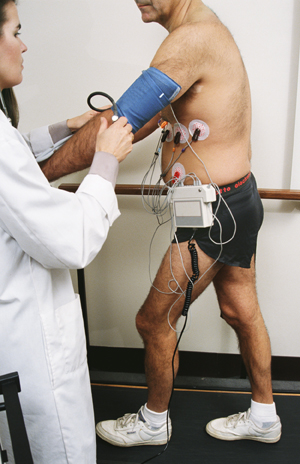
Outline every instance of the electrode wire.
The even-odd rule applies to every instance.
[[[145,464],[158,457],[162,455],[167,449],[169,445],[170,441],[169,419],[170,415],[170,407],[174,391],[175,379],[175,373],[174,364],[176,353],[187,323],[188,316],[186,314],[185,318],[185,322],[177,341],[174,351],[172,359],[172,389],[169,400],[168,404],[167,413],[167,419],[166,423],[167,431],[167,442],[164,449],[160,452],[148,459],[142,462],[141,464]]]
[[[211,184],[215,189],[218,193],[219,197],[219,202],[217,208],[215,212],[215,216],[216,218],[216,214],[219,209],[220,205],[220,201],[223,201],[233,221],[234,226],[234,230],[232,235],[230,239],[229,239],[225,242],[220,241],[220,243],[214,241],[211,236],[211,229],[213,225],[210,228],[209,237],[214,244],[219,245],[223,245],[227,244],[232,241],[235,236],[237,227],[235,219],[227,203],[220,192],[220,189],[218,185],[213,182],[205,164],[192,147],[190,142],[189,142],[185,136],[186,142],[193,153],[201,163],[202,164]],[[177,118],[173,109],[172,105],[170,103],[170,106],[173,116],[177,123],[178,124],[180,123],[179,122]]]
[[[175,347],[172,359],[172,389],[168,403],[167,416],[167,442],[164,449],[156,455],[140,463],[145,464],[160,456],[167,450],[170,440],[169,421],[171,401],[174,393],[175,375],[174,361],[182,336],[186,329],[188,317],[188,311],[190,307],[192,299],[192,292],[194,288],[212,268],[216,264],[220,258],[223,250],[223,246],[233,240],[237,228],[235,219],[228,205],[221,194],[219,187],[213,182],[210,176],[205,164],[191,146],[188,140],[186,140],[188,146],[202,164],[209,179],[211,184],[219,194],[217,206],[213,216],[219,227],[219,243],[213,240],[211,236],[211,231],[214,224],[209,227],[209,238],[212,242],[221,247],[218,256],[206,270],[199,277],[198,260],[198,254],[193,243],[193,251],[189,248],[192,258],[193,277],[189,277],[187,273],[176,233],[174,235],[178,250],[183,270],[188,279],[188,286],[186,292],[182,289],[174,275],[172,267],[172,246],[170,246],[170,269],[173,279],[168,282],[170,293],[161,291],[155,287],[151,277],[150,262],[151,264],[151,251],[154,239],[158,229],[161,225],[167,221],[159,223],[152,237],[149,249],[149,274],[151,283],[154,288],[161,293],[166,294],[177,294],[179,295],[168,311],[168,323],[170,328],[175,332],[180,334]],[[234,227],[234,231],[231,238],[225,242],[222,241],[222,225],[217,216],[221,203],[223,201],[233,221]],[[166,210],[165,201],[161,206],[161,197],[163,189],[159,186],[163,176],[161,175],[153,191],[156,192],[155,203],[151,202],[149,198],[150,192],[148,192],[148,202],[144,201],[144,186],[142,186],[142,195],[144,208],[146,204],[151,209],[151,213],[158,214],[162,217]],[[186,299],[181,316],[185,317],[185,321],[181,331],[177,331],[172,325],[170,321],[170,315],[174,306],[185,293]],[[151,180],[152,180],[156,163],[161,150],[161,143],[162,135],[161,135],[156,152],[151,165],[143,180],[144,183],[152,168]],[[195,178],[201,183],[196,175],[188,175],[179,180],[182,184],[187,177],[192,177],[195,185]],[[168,191],[167,199],[173,188],[177,186],[180,182],[175,182],[172,188],[165,184]],[[168,166],[168,171],[180,157],[183,152],[183,150],[172,165],[172,162],[174,157],[174,153]],[[192,236],[189,241],[189,246],[194,238],[197,229],[195,229]],[[177,286],[176,290],[171,289],[171,282],[175,282]],[[172,105],[170,105],[174,118],[179,125],[179,123],[173,110]],[[197,264],[195,261],[195,256],[192,252],[196,252]],[[179,288],[182,293],[177,293]],[[198,269],[195,273],[195,265]],[[170,229],[172,234],[173,228]],[[171,212],[171,218],[173,217]]]

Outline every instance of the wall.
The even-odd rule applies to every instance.
[[[102,90],[117,98],[149,64],[157,48],[166,35],[166,31],[156,24],[143,25],[134,0],[19,0],[19,10],[22,26],[22,38],[29,48],[25,56],[24,83],[16,89],[21,111],[21,130],[62,120],[85,111],[87,95],[96,90]],[[260,188],[290,188],[292,174],[294,140],[298,139],[299,128],[295,131],[300,32],[300,0],[252,0],[248,3],[237,0],[206,0],[207,4],[216,11],[221,20],[229,27],[237,42],[248,70],[252,90],[253,110],[253,170]],[[156,219],[144,211],[140,197],[120,197],[121,217],[115,224],[104,247],[97,258],[86,270],[86,279],[91,345],[120,347],[142,347],[134,326],[134,318],[150,287],[148,268],[149,244],[157,225]],[[260,303],[272,341],[273,355],[300,357],[299,335],[300,317],[297,291],[299,282],[298,249],[298,232],[300,225],[299,206],[297,202],[264,200],[265,222],[259,237],[257,264],[257,284]],[[235,335],[219,316],[218,306],[213,289],[209,288],[192,307],[190,326],[181,343],[181,349],[191,351],[238,353]],[[154,134],[147,140],[136,145],[131,156],[121,165],[118,183],[140,183],[151,161],[158,134]],[[164,226],[155,237],[152,250],[151,272],[153,276],[170,239],[169,226]],[[76,182],[82,180],[83,172],[61,180]]]
[[[300,131],[295,129],[294,138],[294,146],[293,161],[292,168],[291,189],[300,189]],[[295,128],[300,128],[300,80],[298,77],[297,103],[295,119]],[[299,62],[299,67],[298,76],[300,76],[300,59]]]

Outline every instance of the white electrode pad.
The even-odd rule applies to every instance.
[[[180,132],[180,142],[181,144],[186,143],[189,139],[189,134],[188,130],[183,124],[177,123],[175,124],[174,125],[174,137],[175,137],[177,132]]]
[[[196,119],[192,121],[191,121],[189,125],[189,133],[190,133],[192,137],[193,135],[194,134],[196,129],[199,129],[200,131],[199,135],[197,140],[200,141],[200,140],[204,140],[209,136],[210,130],[208,125],[203,121]]]
[[[172,168],[172,176],[173,182],[179,181],[185,178],[185,170],[184,166],[180,163],[175,163]]]

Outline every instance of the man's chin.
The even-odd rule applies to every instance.
[[[144,23],[150,23],[156,20],[155,19],[151,14],[145,12],[141,12],[141,18]]]
[[[155,11],[154,11],[152,6],[150,5],[146,5],[144,6],[139,8],[141,13],[141,18],[144,23],[147,23],[155,21]]]
[[[142,16],[142,21],[145,23],[149,23],[153,22],[153,19],[149,18],[143,18]]]

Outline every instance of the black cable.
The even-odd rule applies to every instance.
[[[195,228],[193,235],[189,241],[188,246],[191,255],[193,275],[190,279],[187,286],[186,295],[185,301],[183,309],[182,314],[185,318],[184,324],[177,341],[174,351],[172,359],[172,389],[168,404],[167,413],[167,423],[166,421],[167,429],[167,442],[165,447],[162,451],[148,459],[142,462],[141,464],[145,464],[158,457],[162,455],[167,449],[170,441],[169,430],[169,426],[170,406],[174,391],[175,379],[175,375],[174,362],[176,353],[187,324],[188,312],[191,302],[191,296],[194,283],[199,277],[198,254],[194,243],[191,242],[195,234],[196,230]]]
[[[173,162],[173,160],[174,152],[171,159],[171,160],[169,164],[163,173],[162,172],[159,179],[163,179],[167,175],[170,170],[175,164],[186,150],[189,146],[191,148],[192,143],[197,141],[200,133],[201,133],[200,129],[196,128],[194,134],[193,134],[191,142],[186,145],[181,151],[179,155]],[[177,146],[180,141],[180,137],[178,136],[181,136],[180,132],[177,132],[175,138],[174,143],[174,147],[176,144]],[[161,141],[164,142],[163,138]],[[165,132],[169,132],[168,130]],[[177,140],[176,138],[177,135]]]
[[[165,142],[168,136],[170,131],[168,130],[167,130],[163,132],[163,137],[162,135],[161,142],[163,143]]]
[[[102,112],[107,110],[94,107],[91,102],[91,99],[95,96],[103,96],[111,101],[111,102],[113,106],[113,110],[114,114],[113,121],[115,121],[119,118],[118,113],[117,107],[115,101],[111,96],[106,93],[102,92],[98,91],[100,92],[94,92],[90,94],[87,100],[87,102],[90,108],[93,110],[101,113]]]
[[[178,130],[178,132],[176,132],[174,139],[174,144],[177,145],[179,144],[181,138],[181,134]]]
[[[167,412],[167,442],[165,447],[162,451],[148,459],[142,462],[141,464],[145,464],[154,459],[162,455],[167,449],[170,442],[169,429],[169,421],[168,423],[170,412],[170,406],[174,391],[175,375],[174,362],[176,353],[181,339],[187,324],[187,316],[186,316],[184,324],[179,337],[176,344],[173,355],[172,360],[172,389],[171,394],[169,400]]]
[[[183,316],[186,316],[191,303],[192,292],[194,284],[195,281],[199,278],[198,257],[197,251],[195,247],[195,244],[190,242],[189,240],[188,248],[190,252],[192,261],[192,266],[193,274],[188,283],[186,293],[186,297],[182,313]]]

